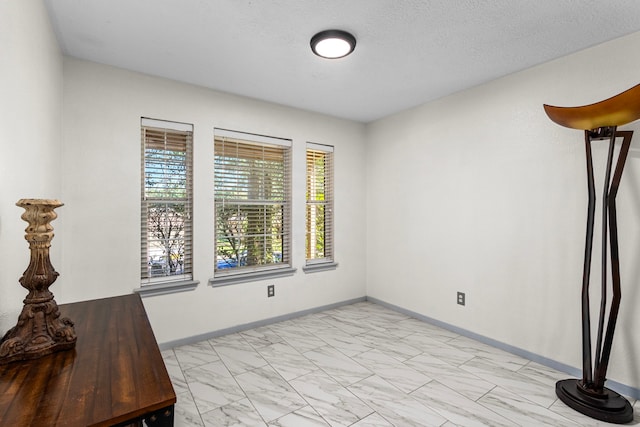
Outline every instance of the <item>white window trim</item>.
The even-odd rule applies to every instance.
[[[305,264],[302,268],[303,272],[308,273],[312,273],[329,270],[336,270],[339,264],[335,260],[335,246],[332,249],[333,258],[305,259]],[[320,151],[328,153],[334,153],[334,146],[330,145],[320,144],[307,141],[305,149],[305,164],[306,162],[306,151],[311,150]],[[331,189],[332,195],[332,204],[331,208],[334,209],[335,199],[335,177],[332,175],[331,180],[333,188]],[[333,228],[335,227],[335,217],[332,222],[332,236],[335,245],[335,231]],[[332,166],[332,172],[335,176],[335,163],[333,163]],[[307,202],[305,197],[305,206]],[[306,171],[305,173],[305,181],[306,179]],[[332,161],[335,162],[334,158]]]
[[[226,129],[216,128],[214,130],[214,138],[219,137],[225,138],[224,137],[252,142],[255,142],[263,144],[278,145],[288,147],[292,147],[292,139],[274,137],[230,130]]]
[[[179,131],[190,132],[194,132],[194,126],[191,124],[179,122],[174,122],[161,120],[142,117],[141,120],[141,126],[147,127],[151,127],[160,128]]]
[[[209,279],[209,285],[213,287],[218,287],[248,282],[264,280],[271,278],[293,276],[298,269],[287,266],[283,267],[276,267],[269,269],[255,270],[245,271],[219,274]]]
[[[240,283],[263,280],[276,277],[284,277],[293,275],[298,270],[293,267],[292,244],[291,239],[293,239],[292,214],[292,203],[289,199],[289,216],[288,220],[290,229],[288,234],[289,244],[289,259],[288,263],[280,266],[264,267],[254,269],[246,268],[240,271],[218,271],[214,269],[214,274],[209,280],[209,285],[213,287],[225,286]],[[261,144],[286,147],[293,150],[293,140],[289,138],[282,138],[218,128],[214,128],[214,145],[215,139],[224,137],[251,142],[255,142]],[[293,182],[289,182],[289,197],[291,198]],[[293,167],[291,157],[289,167]],[[290,179],[292,179],[292,171],[289,171]],[[217,219],[214,212],[214,222]],[[293,151],[289,155],[293,157]]]
[[[309,142],[307,142],[306,145],[306,149],[310,149],[318,151],[323,151],[329,153],[334,153],[334,147],[330,145],[321,144]]]
[[[142,297],[162,295],[170,294],[194,290],[200,282],[196,280],[184,280],[180,281],[166,282],[146,285],[133,289],[133,292],[140,294]]]
[[[332,260],[324,260],[317,262],[312,262],[309,260],[306,265],[302,267],[303,272],[309,274],[307,273],[312,273],[329,270],[336,270],[339,264]],[[317,259],[313,261],[318,261]]]
[[[199,281],[193,279],[193,272],[190,274],[155,278],[141,279],[139,288],[134,288],[133,291],[141,295],[141,297],[163,295],[193,290],[198,286]],[[154,119],[145,117],[141,117],[140,122],[140,127],[149,127],[188,132],[194,132],[194,124]],[[193,180],[192,182],[192,192],[193,190]],[[193,236],[191,244],[193,245]]]

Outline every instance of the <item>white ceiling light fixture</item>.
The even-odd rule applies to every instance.
[[[356,45],[356,40],[354,36],[346,31],[338,30],[325,30],[314,35],[311,39],[310,43],[312,51],[317,55],[323,58],[332,59],[342,58],[352,53]]]

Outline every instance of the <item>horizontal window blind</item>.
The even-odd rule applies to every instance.
[[[141,277],[143,285],[151,283],[192,279],[192,156],[193,134],[191,125],[147,119],[141,119],[142,147],[141,248]]]
[[[334,261],[334,235],[333,230],[334,226],[333,213],[334,188],[333,177],[334,173],[333,166],[333,147],[316,144],[308,143],[306,153],[306,258],[307,264]]]
[[[215,230],[215,272],[219,275],[230,273],[257,270],[291,265],[290,254],[290,173],[291,141],[216,129],[214,141],[214,170]]]

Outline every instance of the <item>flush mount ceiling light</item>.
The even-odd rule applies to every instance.
[[[310,43],[312,51],[318,56],[329,59],[335,59],[344,57],[350,54],[355,49],[356,41],[355,37],[350,33],[340,30],[325,30],[314,35],[311,39]]]

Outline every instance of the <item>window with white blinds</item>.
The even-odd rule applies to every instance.
[[[141,122],[142,144],[141,250],[141,273],[142,285],[175,281],[192,280],[192,151],[193,125],[142,118]]]
[[[291,140],[268,137],[219,129],[214,130],[214,180],[215,226],[215,259],[214,276],[224,276],[228,274],[258,271],[291,266],[290,251],[290,222]]]
[[[307,143],[306,154],[306,265],[334,261],[333,217],[334,190],[333,185],[333,147],[324,145]]]

